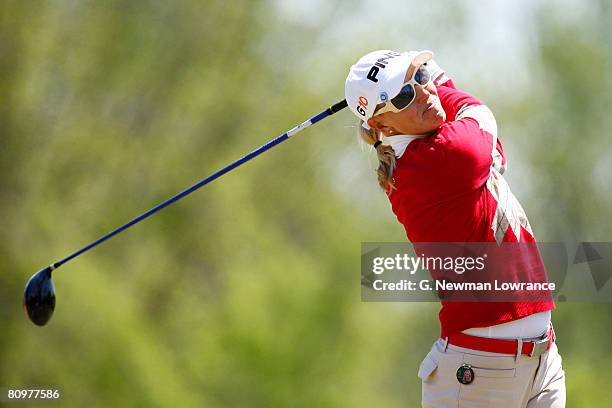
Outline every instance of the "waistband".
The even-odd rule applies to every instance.
[[[551,322],[547,331],[541,338],[531,339],[503,339],[489,338],[474,336],[463,333],[456,333],[444,339],[446,346],[451,345],[464,348],[486,352],[518,356],[523,355],[531,357],[538,357],[548,351],[555,341],[555,335],[553,327]]]

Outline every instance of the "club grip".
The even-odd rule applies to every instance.
[[[333,114],[347,107],[347,102],[345,99],[333,105],[329,108],[330,113]]]

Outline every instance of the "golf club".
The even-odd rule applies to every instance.
[[[342,100],[313,117],[272,140],[255,150],[165,201],[79,250],[59,261],[53,263],[34,274],[26,284],[23,299],[23,306],[28,316],[33,323],[39,326],[43,326],[49,321],[53,314],[55,306],[55,291],[51,275],[53,271],[66,263],[155,213],[160,210],[184,197],[228,172],[293,136],[306,128],[335,113],[347,107],[347,100]]]

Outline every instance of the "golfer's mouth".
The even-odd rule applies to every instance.
[[[435,104],[433,102],[429,101],[428,101],[423,111],[424,114],[426,112],[433,108]]]

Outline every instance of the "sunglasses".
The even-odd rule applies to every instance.
[[[393,98],[384,104],[384,106],[374,113],[377,115],[387,112],[400,112],[409,106],[416,98],[416,92],[415,85],[419,85],[422,87],[426,86],[431,80],[431,75],[425,66],[421,65],[407,82],[404,83],[398,95]]]

